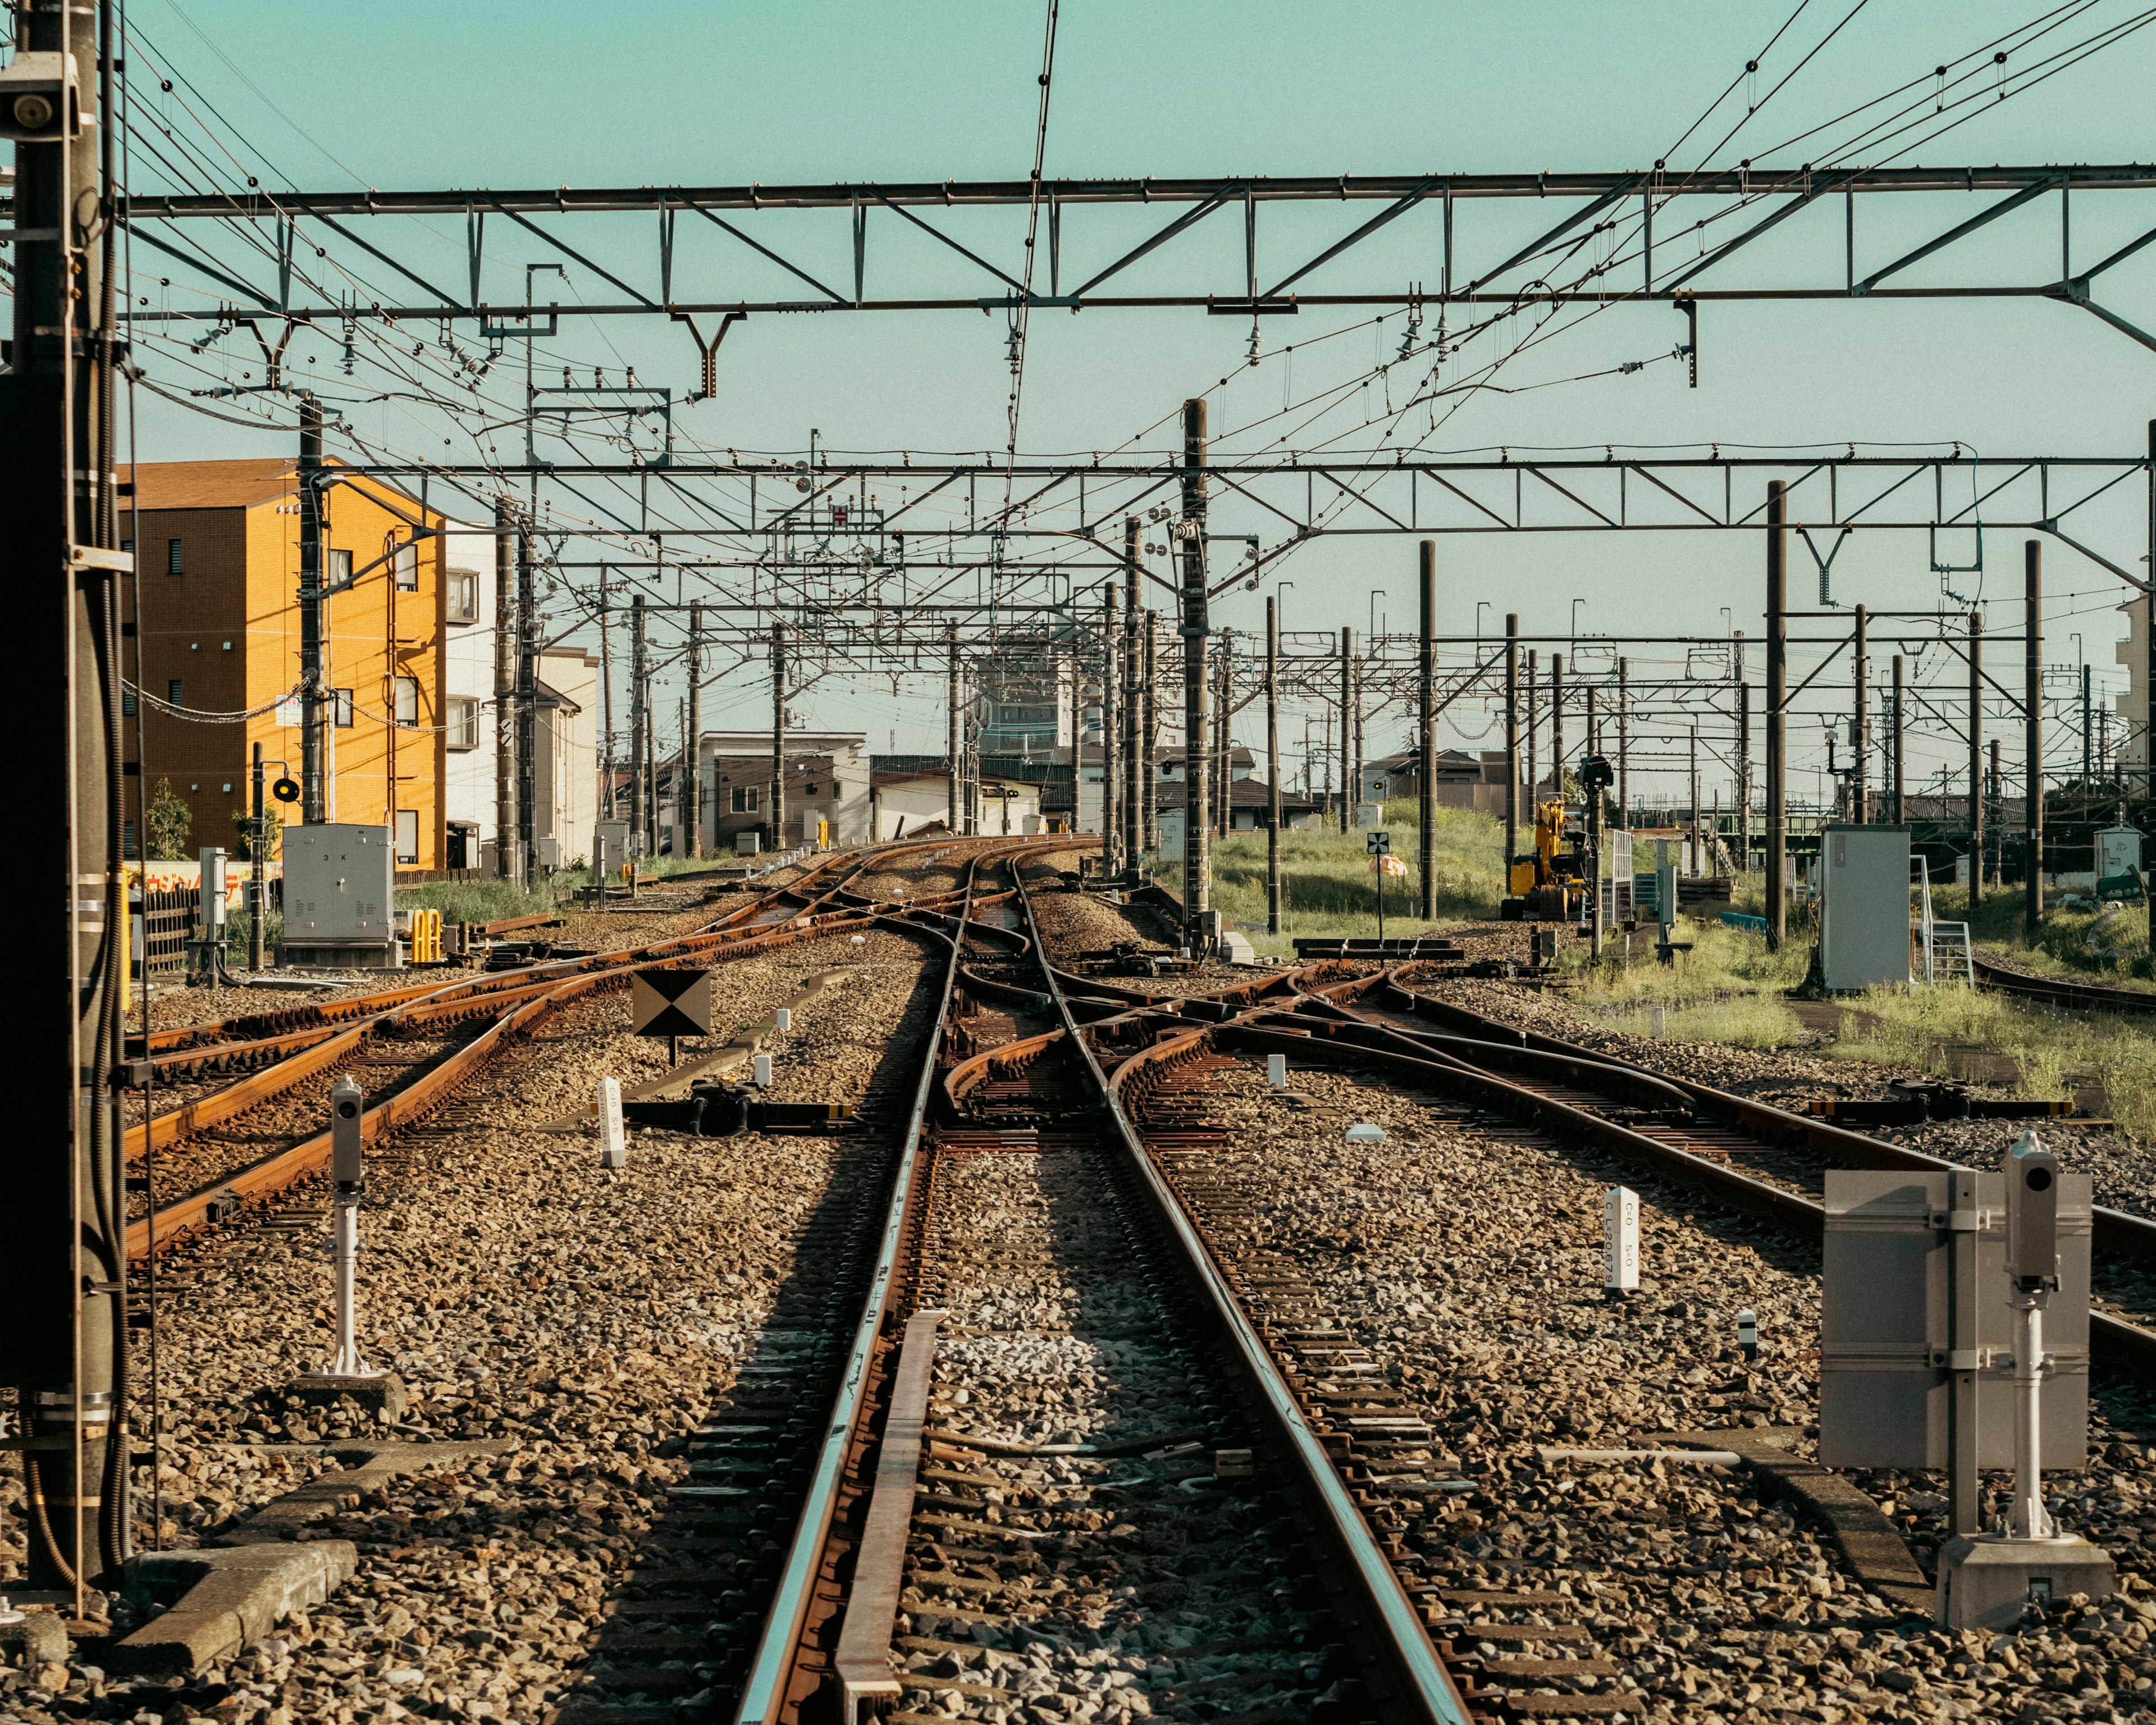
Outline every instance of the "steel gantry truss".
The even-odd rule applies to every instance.
[[[188,273],[215,300],[310,323],[353,317],[464,320],[520,335],[540,317],[866,311],[991,311],[1019,305],[1072,310],[1185,306],[1224,315],[1295,314],[1301,307],[1601,303],[1627,298],[1697,302],[1855,298],[2039,297],[2082,306],[2147,346],[2156,341],[2094,300],[2097,280],[2156,241],[2156,225],[2094,258],[2075,259],[2071,214],[2076,195],[2156,191],[2156,166],[2126,165],[1613,172],[1045,180],[578,189],[253,193],[131,197],[126,218],[136,237]],[[608,285],[621,298],[568,305],[490,300],[484,259],[488,222],[517,230]],[[2060,208],[2059,247],[2005,285],[1953,274],[1960,241],[2052,193]],[[295,250],[330,242],[363,250],[424,296],[400,302],[302,303],[292,295]],[[1135,292],[1122,278],[1213,219],[1241,218],[1240,275]],[[1951,193],[1989,200],[1912,247],[1897,241],[1875,257],[1859,244],[1858,198]],[[1379,207],[1283,268],[1260,263],[1260,206],[1335,203]],[[1799,273],[1784,280],[1732,282],[1721,266],[1799,216],[1810,216]],[[1555,213],[1527,243],[1461,247],[1461,207],[1527,201]],[[1026,293],[1009,234],[973,216],[1030,208],[1037,198],[1046,208],[1047,291]],[[1348,280],[1347,272],[1389,228],[1430,248],[1426,279]],[[890,273],[909,278],[901,288],[870,284],[870,218],[913,243]],[[1157,206],[1171,214],[1137,237],[1101,213],[1121,206]],[[205,244],[195,224],[231,223],[250,230],[242,256]],[[1605,235],[1611,252],[1562,285],[1547,274]],[[412,218],[462,217],[463,258]],[[198,321],[207,307],[138,311],[137,321]],[[650,222],[640,242],[619,220]]]

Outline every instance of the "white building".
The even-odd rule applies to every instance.
[[[878,840],[905,837],[927,827],[948,823],[950,782],[947,773],[900,773],[877,776],[873,793],[875,839]],[[1024,834],[1040,831],[1040,785],[984,773],[980,779],[983,834]]]
[[[805,730],[789,730],[785,735],[785,831],[776,834],[771,829],[769,802],[773,762],[770,731],[703,732],[698,738],[700,824],[705,852],[734,853],[739,833],[754,832],[767,851],[815,842],[821,822],[833,844],[860,843],[868,836],[870,821],[870,758],[866,732]],[[662,818],[671,820],[673,812],[662,802]]]

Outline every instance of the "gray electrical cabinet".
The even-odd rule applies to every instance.
[[[1854,990],[1883,983],[1908,984],[1911,973],[1910,849],[1907,827],[1873,825],[1828,825],[1822,831],[1820,874],[1821,896],[1820,958],[1824,986],[1830,991]]]
[[[361,968],[397,968],[402,963],[402,947],[394,927],[394,850],[392,830],[385,825],[326,824],[285,828],[283,836],[284,879],[283,962],[288,964],[338,965]]]
[[[1948,1468],[1958,1426],[1979,1468],[2014,1466],[2011,1285],[2005,1267],[2005,1175],[1960,1168],[1940,1173],[1831,1169],[1826,1175],[1818,1459],[1826,1467]],[[2043,1345],[2054,1366],[2042,1389],[2041,1450],[2046,1469],[2077,1470],[2086,1466],[2092,1188],[2089,1175],[2065,1173],[2058,1180],[2059,1288],[2044,1314]]]

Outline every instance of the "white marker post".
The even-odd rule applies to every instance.
[[[601,1166],[608,1169],[619,1169],[627,1166],[628,1156],[619,1081],[610,1076],[600,1079],[598,1087],[597,1105],[602,1152]]]
[[[1639,1197],[1632,1189],[1620,1187],[1612,1189],[1605,1198],[1604,1210],[1605,1246],[1604,1292],[1608,1296],[1622,1296],[1637,1290],[1639,1284]]]
[[[777,1009],[774,1013],[775,1029],[780,1033],[790,1033],[793,1027],[793,1017],[791,1009],[783,1006]]]
[[[752,1056],[752,1081],[757,1088],[768,1088],[773,1083],[773,1059],[768,1054],[757,1054]]]
[[[1268,1055],[1268,1079],[1270,1087],[1276,1091],[1286,1089],[1287,1071],[1286,1057],[1283,1053],[1274,1052]]]

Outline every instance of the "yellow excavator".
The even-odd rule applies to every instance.
[[[1535,805],[1532,853],[1509,860],[1508,896],[1500,902],[1501,920],[1577,921],[1585,904],[1585,835],[1577,829],[1566,830],[1566,804],[1554,798]]]

